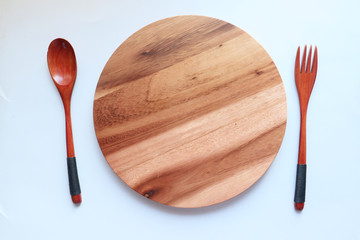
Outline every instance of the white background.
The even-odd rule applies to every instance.
[[[55,1],[43,0],[0,0],[0,89],[0,153],[0,239],[195,239],[360,239],[360,111],[360,0],[332,1],[251,0],[243,1],[183,0],[179,1],[143,0],[84,0],[80,1],[68,0]],[[287,128],[282,146],[275,160],[265,175],[249,190],[237,197],[221,204],[201,209],[180,209],[164,206],[142,197],[126,186],[113,172],[102,155],[95,136],[92,115],[93,99],[98,79],[105,64],[115,49],[129,36],[147,24],[167,17],[185,14],[203,15],[219,18],[238,26],[254,37],[270,54],[278,68],[286,88],[288,112]],[[74,141],[83,199],[81,206],[77,207],[72,204],[69,194],[67,178],[64,114],[61,100],[48,72],[46,57],[48,45],[57,37],[64,37],[74,46],[78,63],[78,74],[72,98],[72,114]],[[309,105],[308,116],[308,165],[307,192],[305,208],[300,214],[293,209],[293,199],[298,149],[299,121],[299,103],[293,75],[296,48],[306,44],[317,44],[319,52],[319,66],[318,75]]]

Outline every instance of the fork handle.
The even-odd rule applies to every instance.
[[[301,118],[300,129],[299,150],[298,156],[297,173],[296,179],[295,194],[294,199],[295,205],[295,209],[300,211],[303,210],[304,206],[305,199],[306,183],[306,125],[307,107],[305,108],[301,108]]]
[[[305,199],[306,185],[306,169],[307,165],[305,164],[298,164],[297,167],[296,183],[295,192],[294,203],[295,201],[295,208],[298,210],[302,210],[304,206]]]

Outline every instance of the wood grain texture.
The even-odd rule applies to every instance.
[[[197,16],[179,16],[158,21],[143,28],[128,38],[114,53],[104,68],[99,80],[95,95],[94,106],[94,121],[97,138],[106,160],[119,177],[138,193],[160,203],[177,207],[191,208],[212,205],[225,201],[243,192],[258,180],[266,171],[276,156],[282,141],[286,124],[286,97],[281,78],[274,63],[263,48],[249,35],[237,27],[226,22],[213,18]]]

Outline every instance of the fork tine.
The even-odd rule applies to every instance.
[[[306,72],[311,72],[311,64],[312,50],[312,45],[310,45],[310,49],[309,50],[307,63]],[[305,58],[305,55],[304,56]]]
[[[317,50],[317,46],[315,46],[314,55],[312,68],[311,72],[314,73],[315,78],[316,77],[318,65],[318,61]]]
[[[299,74],[300,72],[300,45],[297,50],[296,58],[295,63],[295,74]]]
[[[305,72],[305,65],[306,59],[307,45],[305,45],[305,46],[302,58],[301,71],[300,70],[301,74],[303,72]]]

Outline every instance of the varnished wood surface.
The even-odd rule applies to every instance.
[[[106,160],[119,177],[133,189],[144,196],[163,204],[178,207],[201,207],[223,202],[243,192],[257,181],[266,171],[276,156],[282,141],[286,124],[286,99],[283,84],[275,65],[264,49],[247,33],[231,24],[212,18],[197,16],[179,16],[158,21],[143,28],[128,38],[114,53],[104,68],[99,80],[94,99],[94,121],[97,138]]]
[[[306,165],[306,122],[308,105],[312,90],[316,79],[318,64],[318,60],[317,47],[315,46],[314,56],[312,60],[312,45],[307,56],[307,46],[305,46],[300,69],[300,47],[298,47],[295,63],[295,80],[297,88],[299,98],[301,118],[300,131],[299,145],[298,160],[298,165]],[[295,209],[299,210],[303,210],[304,207],[306,183],[306,169],[304,175],[305,176],[299,176],[299,172],[297,172],[296,185],[295,196]],[[300,200],[296,197],[298,195],[303,195],[304,199]],[[301,189],[303,190],[298,190],[297,188]]]
[[[63,102],[65,112],[66,128],[66,139],[67,153],[68,161],[67,159],[69,182],[70,192],[73,203],[80,204],[82,201],[80,186],[76,166],[75,154],[73,140],[70,105],[71,107],[71,97],[77,74],[77,69],[76,58],[74,50],[70,43],[66,39],[57,38],[50,43],[48,50],[47,57],[49,70],[54,83],[58,90]],[[76,168],[69,167],[69,158],[73,159],[71,164]]]
[[[299,99],[301,118],[300,132],[299,147],[298,164],[306,164],[306,122],[308,105],[312,90],[316,79],[317,69],[317,47],[315,47],[314,57],[313,62],[313,66],[311,66],[312,46],[310,47],[310,51],[308,57],[306,49],[308,48],[305,46],[301,64],[301,70],[300,67],[300,47],[298,47],[295,64],[295,80],[297,88]]]
[[[64,39],[58,38],[51,42],[48,51],[47,57],[49,70],[52,77],[53,81],[57,88],[62,99],[64,107],[65,112],[66,128],[66,136],[67,156],[68,158],[75,157],[75,153],[74,149],[72,129],[71,118],[71,112],[70,110],[72,93],[76,78],[77,72],[77,67],[75,53],[70,43]]]

